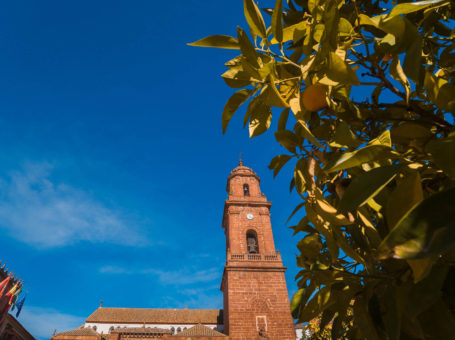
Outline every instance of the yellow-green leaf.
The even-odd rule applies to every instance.
[[[259,9],[254,0],[243,0],[244,7],[244,11],[245,17],[248,23],[253,34],[257,35],[266,40],[266,29],[264,21]]]
[[[357,76],[354,70],[347,65],[345,61],[340,58],[335,52],[330,52],[327,60],[328,64],[327,71],[327,77],[334,81],[347,85],[351,84],[352,85],[358,85],[360,84]]]
[[[299,144],[299,140],[297,136],[291,131],[287,130],[279,130],[275,132],[275,137],[277,141],[289,151],[292,153],[295,153],[295,148],[300,145]]]
[[[385,208],[386,209],[385,214],[389,230],[393,230],[399,220],[413,207],[424,199],[420,175],[418,171],[413,171],[406,174],[398,183],[396,187],[389,196]]]
[[[265,89],[263,93],[264,103],[269,106],[273,107],[288,108],[289,106],[281,96],[274,84],[268,84]]]
[[[261,101],[256,106],[255,104],[250,113],[249,128],[249,134],[250,138],[257,136],[265,132],[270,126],[272,117],[272,113],[269,107]]]
[[[199,40],[192,43],[188,43],[189,46],[205,47],[209,47],[229,49],[240,49],[240,48],[238,40],[230,36],[222,35],[212,35]]]
[[[345,213],[349,211],[353,211],[364,204],[369,200],[373,198],[389,183],[395,178],[401,166],[391,165],[389,166],[384,166],[376,168],[357,176],[347,188],[340,202],[339,209],[340,212]]]
[[[273,11],[272,18],[271,26],[272,28],[272,32],[276,40],[281,43],[283,39],[282,15],[282,0],[276,0],[275,7]]]
[[[254,90],[244,89],[238,91],[231,96],[225,106],[223,111],[222,118],[222,130],[224,134],[231,119],[233,115],[242,104],[249,99],[252,94],[253,94]]]
[[[390,12],[387,16],[387,18],[403,14],[406,14],[418,11],[426,8],[430,6],[440,5],[441,4],[445,2],[445,3],[449,3],[449,1],[445,0],[430,0],[426,1],[422,1],[410,2],[398,4],[392,8]]]
[[[447,249],[455,245],[455,187],[435,194],[424,200],[419,204],[413,208],[399,221],[396,226],[386,237],[381,244],[378,250],[378,257],[383,258],[393,257],[396,258],[413,259],[426,258],[438,254]]]
[[[269,169],[273,169],[274,173],[273,175],[275,179],[276,176],[282,168],[292,157],[293,156],[287,155],[279,155],[274,157],[268,167]]]
[[[455,135],[451,135],[453,136],[447,138],[434,140],[430,141],[427,145],[426,150],[428,152],[432,155],[433,159],[437,166],[443,170],[450,178],[455,179]]]
[[[404,88],[406,93],[406,102],[409,102],[411,87],[409,82],[404,72],[399,59],[396,55],[390,65],[389,70],[391,77],[401,83],[401,84]]]
[[[355,167],[371,161],[376,161],[385,159],[390,158],[395,156],[392,149],[386,146],[382,145],[369,145],[365,147],[352,152],[345,152],[338,156],[333,157],[324,167],[324,171],[330,172]]]
[[[241,51],[243,55],[246,59],[253,67],[258,68],[259,68],[258,57],[259,57],[253,45],[244,31],[239,27],[237,29],[238,35],[238,39]]]

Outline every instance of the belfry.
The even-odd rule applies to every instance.
[[[240,161],[239,166],[233,170],[228,178],[227,185],[228,198],[225,203],[222,225],[225,231],[226,239],[226,261],[221,286],[224,296],[224,329],[231,339],[295,339],[296,336],[290,310],[289,300],[284,273],[286,269],[283,265],[280,254],[275,249],[270,218],[270,210],[271,204],[261,192],[260,187],[260,178]]]
[[[223,296],[223,309],[186,309],[126,308],[100,306],[85,320],[85,324],[74,330],[56,334],[51,339],[58,340],[119,340],[135,338],[136,340],[156,338],[169,339],[195,339],[258,340],[293,340],[302,336],[302,329],[295,329],[292,318],[284,273],[286,269],[283,265],[280,254],[276,251],[272,231],[270,216],[271,204],[260,190],[260,179],[253,170],[243,165],[241,160],[239,166],[232,170],[227,180],[228,198],[225,202],[222,224],[226,238],[226,258],[221,285]]]

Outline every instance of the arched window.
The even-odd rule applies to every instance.
[[[248,230],[247,233],[246,237],[247,241],[247,252],[250,253],[254,254],[255,253],[259,253],[258,242],[257,237],[257,233],[253,230]]]
[[[111,326],[109,329],[110,332],[114,330],[114,326]]]
[[[177,333],[181,332],[181,328],[179,326],[177,329]]]
[[[95,326],[97,325],[93,326],[93,330],[97,331],[95,330],[97,330],[97,326]]]
[[[249,190],[249,186],[248,184],[244,184],[243,186],[243,190],[244,196],[250,196]]]
[[[175,328],[173,327],[171,327],[171,330],[172,334],[175,334]]]
[[[186,330],[187,328],[188,327],[184,327],[183,330]]]

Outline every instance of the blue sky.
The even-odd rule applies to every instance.
[[[284,222],[299,200],[288,192],[289,168],[275,180],[266,166],[274,155],[286,152],[275,143],[271,132],[249,141],[247,131],[241,128],[242,113],[236,116],[225,135],[221,135],[221,110],[232,92],[219,77],[225,71],[223,63],[237,54],[233,51],[189,47],[185,44],[211,34],[235,34],[237,24],[246,28],[241,0],[220,3],[216,1],[16,1],[0,2],[0,110],[0,258],[24,280],[28,296],[19,320],[38,338],[48,338],[56,327],[59,332],[76,327],[104,301],[104,306],[175,308],[222,308],[222,297],[219,287],[225,258],[223,229],[221,225],[227,175],[237,165],[239,152],[243,152],[245,164],[253,168],[262,178],[262,190],[273,203],[272,222],[276,244],[288,269],[286,275],[290,293],[294,292],[296,240]],[[261,5],[270,6],[271,1],[262,1]]]

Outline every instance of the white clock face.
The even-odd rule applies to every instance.
[[[252,215],[254,214],[249,213],[246,215],[247,219],[251,220],[251,218],[252,220],[254,216]]]

